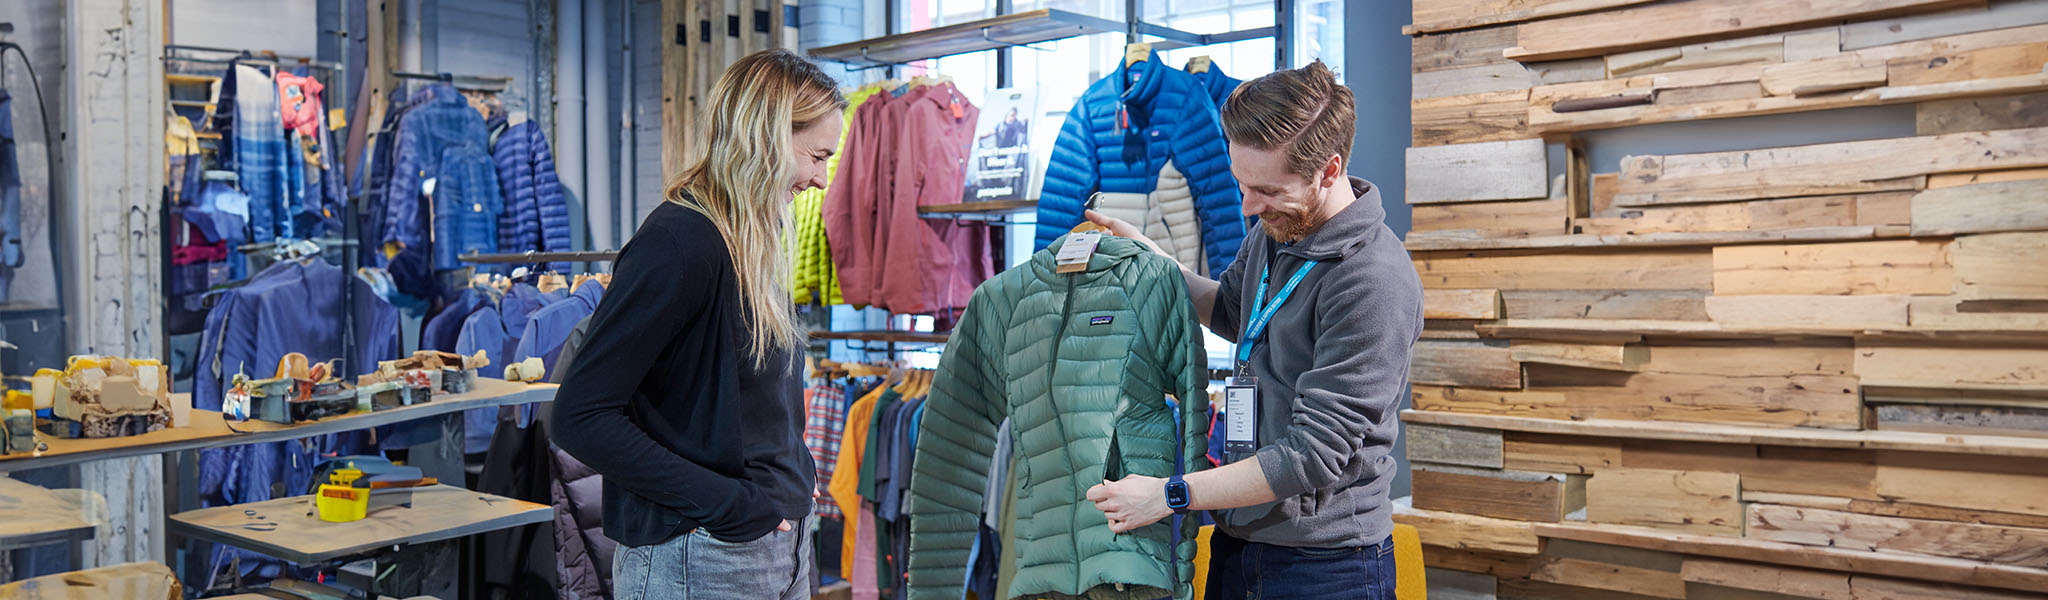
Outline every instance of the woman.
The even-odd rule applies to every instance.
[[[693,158],[615,261],[613,282],[591,318],[589,336],[565,374],[555,405],[554,442],[603,476],[604,533],[621,544],[612,562],[616,598],[809,598],[811,575],[811,508],[816,470],[800,436],[803,428],[799,351],[804,340],[787,287],[791,269],[780,240],[795,192],[825,185],[825,161],[834,153],[847,103],[825,72],[788,50],[768,50],[740,59],[725,72],[711,91],[701,132],[693,132]]]

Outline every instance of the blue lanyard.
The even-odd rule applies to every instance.
[[[1252,318],[1247,322],[1246,331],[1239,344],[1238,359],[1240,363],[1248,362],[1252,351],[1266,326],[1278,310],[1289,298],[1294,290],[1319,261],[1310,260],[1295,272],[1274,298],[1270,307],[1263,304],[1269,281],[1269,266],[1262,268],[1260,283],[1255,296],[1251,314]]]

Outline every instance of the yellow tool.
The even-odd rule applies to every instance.
[[[330,483],[321,485],[315,498],[317,513],[322,520],[332,522],[348,522],[362,519],[366,517],[371,491],[369,487],[355,487],[354,482],[363,476],[363,471],[351,468],[336,469],[330,476]]]

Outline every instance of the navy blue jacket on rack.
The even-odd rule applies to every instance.
[[[503,204],[495,163],[487,149],[489,134],[482,116],[450,85],[437,85],[427,88],[428,101],[409,110],[400,121],[393,168],[385,196],[385,221],[381,243],[401,243],[405,253],[428,252],[431,266],[436,271],[462,267],[458,255],[475,252],[496,253],[498,240],[497,227]],[[423,186],[432,180],[431,207],[420,202],[429,192]]]
[[[1187,179],[1195,200],[1210,277],[1219,276],[1235,257],[1244,237],[1240,190],[1229,171],[1229,159],[1215,104],[1203,83],[1193,76],[1165,65],[1155,52],[1148,60],[1118,68],[1115,72],[1091,85],[1069,113],[1057,139],[1045,177],[1037,215],[1035,249],[1042,249],[1080,223],[1086,202],[1094,192],[1150,194],[1156,187],[1161,168],[1170,160]]]
[[[497,137],[492,149],[504,200],[504,211],[498,221],[499,251],[504,252],[562,252],[571,250],[569,210],[557,175],[551,150],[543,128],[530,120],[505,128]],[[570,272],[569,262],[551,263],[548,269],[557,272]]]

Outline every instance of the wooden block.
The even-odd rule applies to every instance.
[[[1529,555],[1537,554],[1538,541],[1529,522],[1500,519],[1465,514],[1417,509],[1397,504],[1394,509],[1394,522],[1416,527],[1423,545],[1466,550],[1480,550]]]
[[[1433,425],[1417,423],[1404,427],[1408,459],[1412,462],[1434,463],[1498,469],[1503,466],[1503,439],[1500,431]]]
[[[1514,45],[1517,33],[1513,26],[1476,29],[1447,33],[1415,36],[1411,41],[1411,69],[1416,72],[1462,68],[1488,64],[1513,62],[1503,57],[1503,52]]]
[[[1915,196],[1911,202],[1913,235],[1943,235],[1963,233],[2048,229],[2048,204],[2039,200],[2048,197],[2048,179],[1997,182],[1928,190]]]
[[[1856,215],[1856,225],[1863,225],[1885,227],[1910,227],[1912,198],[1917,194],[1904,192],[1855,195]]]
[[[1682,570],[1683,581],[1780,594],[1801,598],[1817,598],[1831,600],[1855,600],[1850,591],[1850,575],[1846,573],[1793,569],[1750,563],[1701,558],[1688,558]]]
[[[1855,574],[1856,580],[1879,575],[1911,578],[1945,584],[1931,589],[1974,590],[1956,586],[1959,582],[2040,593],[2048,590],[2048,576],[2040,571],[1954,559],[1932,558],[1812,547],[1750,539],[1665,532],[1633,527],[1606,527],[1584,524],[1538,524],[1535,529],[1547,539],[1575,539],[1741,561],[1759,561],[1775,565],[1828,570]],[[1764,577],[1743,575],[1729,578],[1733,581],[1769,581]],[[1950,598],[1937,592],[1932,595],[1903,596],[1903,598]],[[1866,595],[1854,599],[1901,597]]]
[[[1991,435],[2048,436],[2048,408],[2025,406],[1982,406],[1935,404],[1880,404],[1872,406],[1875,416],[1873,428],[1882,430]]]
[[[1905,225],[1910,219],[1908,208],[1913,193],[1905,192],[1817,196],[1745,202],[1615,209],[1611,219],[1584,219],[1577,221],[1578,233],[1604,235],[1667,232],[1757,231],[1822,227],[1847,227],[1861,225]]]
[[[1587,216],[1608,218],[1621,216],[1613,203],[1614,196],[1618,188],[1619,173],[1601,173],[1590,176],[1588,199],[1589,203]]]
[[[1537,559],[1537,564],[1530,576],[1536,581],[1579,586],[1651,597],[1683,600],[1687,598],[1685,582],[1678,572],[1647,569],[1574,559],[1544,556]]]
[[[1953,264],[1955,296],[1964,300],[2048,300],[2048,232],[2017,232],[1962,236],[1955,238],[1951,251]],[[2048,195],[2034,199],[2036,204],[2048,205]]]
[[[1583,481],[1575,482],[1569,486],[1577,493],[1568,493],[1566,475],[1517,471],[1507,471],[1422,463],[1414,463],[1412,469],[1415,508],[1443,511],[1525,521],[1556,522],[1583,506]]]
[[[1412,233],[1440,230],[1467,230],[1480,232],[1490,236],[1557,235],[1565,232],[1567,208],[1564,198],[1497,202],[1419,205],[1412,206]]]
[[[1873,454],[1860,451],[1714,443],[1625,440],[1621,443],[1619,467],[1635,469],[1724,472],[1742,475],[1744,491],[1834,495],[1844,498],[1878,499],[1873,490],[1875,463]]]
[[[1963,458],[1952,455],[1903,452],[1879,453],[1875,486],[1877,494],[1892,500],[1919,504],[2035,515],[2048,515],[2048,461],[2025,458],[1975,456]]]
[[[1781,45],[1782,53],[1780,63],[1793,63],[1823,58],[1838,54],[1842,51],[1841,40],[1841,26],[1831,26],[1818,29],[1785,34]]]
[[[1916,57],[1893,59],[1888,65],[1887,86],[1916,86],[1951,82],[2037,74],[2042,72],[2043,65],[2048,63],[2048,42],[1988,48],[1931,57]]]
[[[1744,327],[1801,326],[1853,329],[1874,329],[1903,328],[1908,326],[1908,296],[1897,295],[1834,296],[1759,295],[1732,296],[1715,295],[1705,298],[1706,310],[1711,320]]]
[[[1565,59],[1680,44],[1831,21],[1854,20],[1882,15],[1929,11],[1970,4],[1947,0],[1727,0],[1712,2],[1673,2],[1520,24],[1516,47],[1507,51],[1507,57],[1525,61]]]
[[[1961,304],[1951,297],[1914,297],[1909,306],[1909,319],[1914,329],[1925,330],[1980,331],[2048,333],[2048,313],[2030,312],[1968,312],[1959,310]]]
[[[1418,342],[1413,346],[1410,374],[1411,381],[1422,384],[1464,386],[1503,389],[1520,389],[1522,385],[1520,370],[1506,345],[1480,341],[1427,340]]]
[[[1432,566],[1425,566],[1425,577],[1428,584],[1429,597],[1445,600],[1496,600],[1497,578],[1491,575],[1467,572]],[[1425,564],[1434,564],[1425,557]]]
[[[1981,8],[1973,8],[1879,20],[1847,23],[1841,27],[1840,47],[1845,51],[1969,33],[2048,23],[2048,3],[2041,0],[1999,0]]]
[[[1948,247],[1945,242],[1928,240],[1887,240],[1823,244],[1728,246],[1713,248],[1715,296],[1754,295],[1792,295],[1949,294],[1953,287]]]
[[[1506,319],[1640,319],[1694,321],[1704,321],[1708,319],[1704,306],[1705,293],[1693,291],[1628,290],[1514,290],[1502,292]]]
[[[162,563],[152,562],[135,562],[22,579],[0,586],[0,598],[19,600],[67,600],[75,598],[120,598],[134,600],[178,600],[184,597],[182,587],[174,572]]]
[[[1754,538],[1807,545],[1961,558],[1999,564],[2038,568],[2048,565],[2048,530],[1866,515],[1813,508],[1753,504],[1748,511],[1747,535]]]
[[[1619,253],[1594,252],[1550,253],[1414,253],[1414,262],[1425,288],[1493,288],[1502,290],[1505,296],[1510,290],[1589,290],[1612,289],[1654,290],[1703,290],[1712,287],[1712,254],[1704,249],[1694,250],[1665,250]]]
[[[1412,145],[1418,147],[1527,139],[1531,137],[1528,126],[1530,110],[1528,89],[1419,100],[1411,101]]]
[[[1855,368],[1865,386],[1870,386],[2048,391],[2048,349],[2024,348],[1971,348],[1868,346],[1858,345]]]
[[[1511,391],[1479,390],[1423,385],[1412,385],[1411,390],[1412,406],[1419,410],[1493,414],[1502,414],[1561,419],[1570,418],[1574,411],[1567,404],[1564,394]]]
[[[1512,360],[1525,363],[1538,363],[1617,371],[1636,371],[1649,357],[1649,348],[1639,344],[1580,344],[1516,340],[1510,345]]]
[[[1847,142],[1758,150],[1628,158],[1623,161],[1617,205],[1630,206],[1769,198],[1824,194],[1913,189],[1922,183],[1911,179],[1930,173],[2048,167],[2048,127]]]
[[[1598,57],[1580,59],[1522,64],[1532,76],[1534,85],[1549,85],[1606,79],[1607,75],[1605,59]]]
[[[1732,341],[1721,342],[1693,341],[1686,345],[1660,344],[1651,348],[1649,360],[1639,368],[1645,372],[1674,373],[1739,377],[1744,376],[1801,375],[1844,376],[1854,374],[1854,347],[1847,341],[1768,342]]]
[[[1656,90],[1656,101],[1673,105],[1690,105],[1734,101],[1760,99],[1767,95],[1760,83],[1752,81],[1735,81],[1708,85],[1675,87]]]
[[[1989,130],[2041,127],[2048,127],[2048,93],[2029,94],[1931,101],[1916,104],[1916,134],[1921,136]]]
[[[1428,289],[1423,292],[1424,319],[1501,319],[1502,310],[1499,290],[1491,289]]]
[[[1415,72],[1412,76],[1411,97],[1416,100],[1487,93],[1526,90],[1532,85],[1532,76],[1521,64],[1513,62],[1501,62],[1490,64],[1452,69]]]
[[[1710,535],[1740,535],[1743,530],[1739,476],[1731,473],[1694,472],[1642,469],[1614,469],[1597,473],[1587,482],[1588,518],[1592,522],[1643,526]]]
[[[1605,418],[1855,429],[1861,423],[1856,378],[1844,376],[1731,377],[1661,373],[1620,373],[1533,364],[1524,366],[1530,392],[1562,392],[1568,401],[1567,407],[1542,410],[1516,416],[1542,416],[1564,410],[1572,419]]]
[[[1884,63],[1864,64],[1861,57],[1850,53],[1815,60],[1769,66],[1763,70],[1762,87],[1769,94],[1775,96],[1790,96],[1842,91],[1884,86],[1888,81],[1888,70]]]
[[[1425,543],[1422,549],[1424,564],[1430,567],[1461,572],[1488,575],[1501,578],[1524,578],[1528,575],[1533,557],[1529,555],[1486,550],[1449,548]]]
[[[1503,432],[1503,465],[1510,469],[1579,474],[1586,474],[1621,466],[1621,450],[1617,441],[1598,438],[1580,437],[1521,432]]]
[[[1605,60],[1609,77],[1632,76],[1743,64],[1772,64],[1782,62],[1785,53],[1784,44],[1787,34],[1770,34],[1742,38],[1608,55]]]
[[[1684,556],[1679,554],[1621,546],[1585,542],[1571,539],[1545,539],[1543,547],[1542,557],[1566,558],[1677,574],[1681,570]]]
[[[1649,0],[1423,0],[1414,3],[1411,29],[1415,32],[1436,32],[1549,18],[1645,3]]]
[[[1960,509],[1894,501],[1839,498],[1812,495],[1756,492],[1746,489],[1742,500],[1747,503],[1760,503],[1845,511],[1869,515],[1890,516],[1953,522],[2012,526],[2035,529],[2048,529],[2048,517],[2004,512]]]
[[[1414,204],[1547,198],[1549,190],[1547,155],[1543,141],[1539,139],[1518,140],[1410,148],[1406,152],[1407,203]]]

